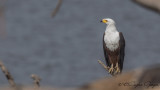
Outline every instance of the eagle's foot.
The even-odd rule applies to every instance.
[[[121,72],[119,66],[117,62],[115,69],[116,69],[115,73],[118,74]]]
[[[120,73],[120,69],[118,67],[115,72],[115,73],[119,74]]]
[[[112,64],[108,71],[109,71],[109,73],[113,74],[114,72],[113,64]]]

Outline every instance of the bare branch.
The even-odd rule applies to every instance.
[[[101,64],[103,68],[107,71],[109,70],[109,66],[108,68],[101,60],[98,60],[98,63]]]
[[[41,80],[39,76],[38,75],[32,74],[31,77],[34,81],[34,84],[35,90],[38,90],[40,86],[40,82]]]
[[[113,74],[111,73],[109,73],[109,67],[104,64],[101,60],[98,60],[98,63],[102,65],[102,66],[107,72],[113,76],[114,76],[114,72]]]
[[[14,80],[9,72],[1,61],[0,62],[0,67],[2,70],[2,71],[5,75],[8,81],[12,88],[13,86],[14,90],[18,90],[16,83],[15,84]]]
[[[51,16],[54,17],[56,15],[60,8],[62,3],[62,0],[58,0],[58,3],[56,7],[52,13]]]

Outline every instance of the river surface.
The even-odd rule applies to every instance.
[[[4,63],[11,73],[18,84],[27,85],[32,84],[32,80],[29,76],[34,73],[38,75],[42,78],[41,85],[46,85],[62,87],[79,86],[90,82],[106,76],[109,77],[111,76],[97,63],[97,59],[104,60],[103,54],[102,43],[102,36],[104,32],[106,25],[100,22],[101,19],[107,17],[112,18],[115,20],[118,31],[122,31],[126,41],[126,55],[124,63],[124,72],[141,67],[143,67],[154,64],[160,63],[160,16],[156,13],[142,7],[134,3],[129,0],[63,0],[60,10],[54,18],[50,17],[52,12],[56,6],[58,0],[7,0],[6,5],[5,11],[6,23],[6,38],[0,38],[0,58]],[[0,73],[0,85],[4,85],[8,83],[5,77],[1,71]]]

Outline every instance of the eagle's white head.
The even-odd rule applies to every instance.
[[[105,18],[100,21],[108,25],[111,24],[115,24],[115,21],[113,19],[107,18]]]

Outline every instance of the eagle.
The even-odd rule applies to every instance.
[[[115,25],[115,21],[113,19],[107,18],[105,18],[100,21],[104,23],[108,25],[107,26],[105,31],[103,35],[103,45],[104,55],[106,62],[107,66],[109,69],[109,73],[113,74],[111,75],[116,75],[121,73],[122,72],[124,59],[125,53],[125,40],[123,35],[122,32],[118,32]]]

